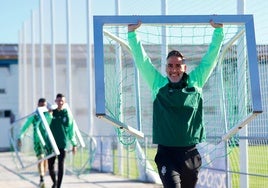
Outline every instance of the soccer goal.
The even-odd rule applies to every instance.
[[[204,94],[205,104],[204,104],[206,124],[207,128],[211,125],[220,124],[224,127],[218,126],[213,128],[214,132],[221,136],[225,141],[238,131],[258,114],[262,112],[259,78],[253,16],[251,15],[223,15],[225,16],[213,15],[208,16],[205,15],[201,16],[94,16],[95,73],[96,95],[96,115],[101,118],[105,118],[113,124],[138,136],[143,136],[143,133],[149,134],[150,126],[146,119],[150,119],[151,114],[150,93],[136,71],[133,65],[133,60],[127,42],[127,24],[134,23],[141,21],[142,25],[138,32],[146,51],[152,59],[153,63],[164,74],[165,57],[168,51],[172,49],[179,49],[185,55],[188,68],[188,72],[196,66],[206,51],[212,35],[213,29],[209,24],[209,20],[213,19],[216,22],[220,22],[224,24],[224,29],[225,37],[217,67],[204,89]]]
[[[116,127],[120,133],[125,132],[138,138],[152,134],[152,95],[146,84],[137,71],[127,42],[127,25],[133,23],[142,22],[141,27],[136,31],[147,53],[155,67],[165,75],[165,59],[168,52],[173,49],[181,51],[184,55],[186,59],[187,69],[188,73],[197,66],[206,51],[211,41],[213,30],[209,23],[210,19],[224,24],[224,32],[225,36],[220,54],[218,60],[217,66],[203,89],[204,107],[204,121],[207,134],[207,142],[200,146],[200,150],[205,159],[203,166],[209,167],[216,163],[219,158],[228,154],[227,148],[232,140],[231,138],[236,134],[262,111],[258,66],[253,15],[196,15],[194,16],[94,16],[94,44],[96,103],[96,116],[109,122]]]
[[[48,107],[38,107],[36,111],[26,116],[15,121],[12,126],[10,130],[10,139],[12,146],[14,150],[14,156],[16,160],[18,168],[25,169],[33,166],[44,160],[48,159],[52,157],[60,154],[60,153],[50,128],[50,123],[51,119],[46,117],[45,113],[48,113]],[[80,131],[74,118],[73,126],[74,126],[75,135],[77,139],[79,148],[85,148],[85,143]],[[37,158],[36,153],[36,147],[39,147],[39,149],[43,154],[41,158]],[[63,107],[67,109],[70,116],[73,116],[72,112],[68,104],[66,102]],[[34,140],[39,140],[38,145],[34,144]],[[71,151],[71,146],[67,147],[67,152]],[[20,144],[18,144],[18,139],[20,136]]]
[[[60,154],[59,150],[56,144],[55,140],[49,127],[48,120],[44,114],[49,110],[45,107],[38,107],[37,110],[27,116],[26,116],[15,121],[12,125],[10,129],[10,141],[12,146],[14,150],[14,155],[16,164],[19,169],[25,169],[36,165],[40,162],[48,159],[52,157]],[[43,154],[39,157],[36,155]],[[38,140],[38,143],[34,143],[34,142]]]
[[[94,42],[96,109],[96,117],[109,121],[111,125],[115,126],[119,137],[136,138],[150,137],[152,133],[152,94],[140,76],[134,65],[134,61],[127,42],[127,24],[142,22],[141,27],[136,31],[144,47],[154,66],[165,75],[165,59],[168,52],[175,49],[183,53],[186,60],[188,73],[196,67],[206,52],[212,38],[213,30],[209,23],[210,19],[224,24],[224,36],[223,44],[216,67],[203,89],[204,122],[208,140],[198,146],[203,162],[198,184],[202,186],[208,182],[209,174],[214,174],[209,183],[216,187],[215,183],[220,182],[224,184],[227,180],[228,163],[226,157],[230,152],[232,147],[236,144],[233,138],[236,134],[262,111],[257,54],[256,49],[253,15],[201,15],[197,16],[94,16]],[[152,167],[148,164],[148,157],[136,145],[137,155],[137,164],[140,173],[157,181],[157,176]],[[142,142],[142,138],[137,140]]]

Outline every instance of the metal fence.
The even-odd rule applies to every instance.
[[[96,170],[102,172],[112,173],[118,175],[131,179],[135,179],[147,182],[153,181],[148,177],[142,177],[141,171],[151,170],[157,173],[156,167],[154,163],[154,158],[156,151],[156,146],[150,142],[151,138],[146,136],[143,143],[140,143],[145,154],[145,158],[149,161],[153,168],[148,167],[145,161],[136,154],[135,145],[126,145],[122,147],[122,143],[118,142],[118,137],[110,136],[103,137],[99,136],[100,137],[84,137],[84,139],[88,138],[87,147],[83,149],[80,148],[75,156],[70,154],[67,158],[67,169],[77,175],[86,174]],[[200,174],[199,178],[198,187],[208,187],[213,184],[219,187],[242,187],[240,181],[241,176],[247,176],[248,180],[248,186],[251,188],[255,188],[266,187],[268,180],[267,160],[268,156],[266,152],[268,148],[267,143],[268,142],[267,138],[255,137],[236,137],[236,145],[232,147],[230,153],[226,156],[230,164],[230,169],[221,168],[213,169],[208,166],[203,166],[201,169],[201,174],[206,174],[206,176]],[[248,146],[248,172],[241,172],[239,154],[240,156],[239,140],[247,140]],[[221,172],[226,173],[229,177],[228,186],[224,177],[216,176],[217,172]],[[138,169],[143,167],[143,170]],[[122,161],[124,162],[120,165],[119,165]]]

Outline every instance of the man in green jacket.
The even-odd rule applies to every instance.
[[[56,97],[55,101],[57,105],[57,109],[53,110],[52,113],[53,118],[52,119],[50,126],[51,131],[55,139],[55,141],[60,152],[60,155],[57,156],[58,160],[58,170],[57,181],[56,179],[56,175],[54,167],[56,157],[51,157],[53,158],[48,159],[49,173],[53,182],[53,184],[52,188],[60,188],[61,186],[62,181],[64,172],[64,162],[66,153],[65,148],[66,150],[69,143],[73,146],[72,149],[73,153],[77,152],[76,151],[76,146],[77,144],[73,122],[73,118],[64,107],[65,101],[66,100],[64,95],[60,93],[56,95]]]
[[[33,126],[33,134],[34,150],[38,159],[39,160],[43,158],[44,158],[48,151],[46,151],[48,145],[49,147],[49,141],[48,136],[44,126],[42,122],[40,117],[37,112],[35,115],[29,117],[21,128],[20,133],[18,140],[18,145],[21,146],[22,144],[21,140],[24,136],[26,132],[32,124]],[[40,177],[40,187],[44,187],[44,178],[47,168],[47,160],[42,160],[38,165],[38,170]],[[40,98],[38,101],[38,107],[48,106],[45,98]],[[50,113],[48,112],[44,112],[44,115],[48,122],[49,124],[52,118]],[[42,139],[44,143],[42,143],[41,139]]]
[[[216,65],[219,52],[222,44],[223,36],[223,24],[217,23],[210,21],[211,26],[215,28],[213,34],[212,41],[207,52],[197,67],[187,75],[186,70],[185,58],[179,51],[175,50],[170,51],[166,59],[166,76],[163,76],[153,65],[150,59],[144,49],[141,42],[138,38],[135,30],[140,27],[141,23],[133,24],[128,24],[128,40],[134,59],[136,66],[143,78],[147,83],[153,94],[153,143],[158,144],[158,148],[155,160],[162,183],[165,188],[194,188],[198,179],[198,173],[202,163],[200,155],[196,147],[197,144],[205,140],[205,130],[203,124],[203,104],[202,89]]]

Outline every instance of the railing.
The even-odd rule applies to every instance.
[[[131,179],[135,179],[147,182],[151,181],[141,176],[142,167],[144,172],[149,169],[145,161],[149,161],[153,168],[151,170],[157,173],[156,167],[154,163],[154,158],[156,151],[156,145],[150,143],[151,137],[146,137],[143,141],[139,141],[145,155],[145,159],[138,158],[136,145],[124,145],[119,142],[117,136],[100,136],[90,137],[84,134],[83,135],[84,139],[86,142],[86,147],[79,149],[77,154],[74,156],[68,155],[66,164],[68,170],[79,176],[80,174],[90,173],[90,171],[95,170],[102,172],[112,173],[118,175]],[[201,169],[205,170],[209,170],[213,172],[217,171],[227,173],[230,177],[230,183],[232,187],[239,187],[240,183],[240,176],[245,175],[249,177],[249,186],[254,188],[263,187],[268,183],[268,169],[266,168],[268,155],[268,139],[261,137],[236,137],[232,143],[236,143],[235,145],[229,146],[229,153],[221,157],[227,157],[230,162],[230,169],[212,168],[205,166]],[[248,140],[248,154],[249,158],[248,163],[249,168],[248,172],[241,172],[239,165],[239,154],[240,150],[239,145],[240,140]],[[225,187],[229,187],[226,184]]]

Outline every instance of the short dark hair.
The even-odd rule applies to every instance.
[[[42,103],[46,102],[46,99],[45,98],[41,98],[38,100],[38,104],[41,103]]]
[[[56,96],[56,98],[61,98],[65,97],[62,93],[58,93]]]
[[[184,59],[184,57],[182,53],[177,50],[173,50],[169,52],[166,59],[168,59],[173,56],[177,57],[181,57],[183,61]]]

